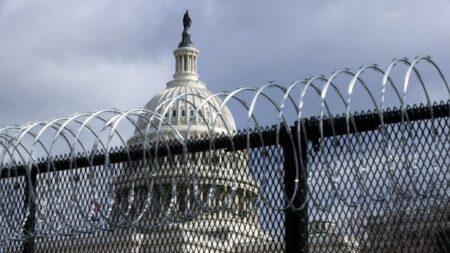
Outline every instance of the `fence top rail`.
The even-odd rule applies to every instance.
[[[364,132],[378,130],[384,125],[412,122],[422,120],[430,120],[438,118],[450,117],[449,101],[446,102],[442,101],[439,103],[436,102],[431,106],[420,104],[421,105],[407,106],[404,110],[395,107],[391,109],[389,108],[383,112],[371,111],[356,113],[347,117],[343,115],[331,118],[326,118],[321,121],[318,117],[313,117],[302,120],[302,129],[306,130],[307,137],[308,141],[317,141],[321,138],[320,127],[322,121],[323,132],[322,137],[329,137]]]

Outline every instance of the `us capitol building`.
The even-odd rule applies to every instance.
[[[135,234],[133,239],[135,252],[243,252],[254,253],[274,252],[281,246],[262,230],[259,220],[258,208],[255,204],[259,191],[257,183],[247,172],[245,154],[237,152],[237,175],[234,160],[224,152],[218,155],[215,159],[226,159],[231,162],[216,160],[209,157],[209,152],[198,152],[191,162],[190,168],[183,167],[179,161],[170,163],[167,158],[159,158],[159,169],[151,168],[154,180],[153,188],[149,190],[149,184],[141,179],[143,173],[148,173],[148,167],[141,168],[137,174],[133,165],[115,182],[118,199],[117,210],[127,210],[129,190],[132,184],[136,192],[136,199],[144,200],[150,191],[153,198],[152,204],[141,223],[148,224],[163,220],[168,215],[172,217],[182,217],[180,222],[163,222],[158,228],[148,232]],[[168,83],[165,90],[151,99],[143,108],[149,111],[164,114],[166,120],[158,134],[152,128],[148,133],[148,140],[153,141],[157,138],[174,139],[176,131],[184,137],[194,137],[207,136],[213,128],[215,134],[230,134],[236,130],[235,122],[229,109],[221,106],[222,102],[218,97],[205,101],[212,94],[197,74],[197,66],[199,50],[195,48],[191,40],[190,27],[191,21],[187,11],[183,20],[184,28],[181,41],[174,51],[176,63],[174,79]],[[129,139],[128,144],[139,144],[144,142],[142,134],[146,132],[149,121],[139,120],[134,136]],[[226,201],[233,201],[232,206],[251,210],[242,214],[238,214],[231,210],[225,210]],[[194,172],[197,182],[186,181],[186,176],[191,179]],[[202,203],[207,203],[208,211],[198,205]],[[176,194],[171,194],[172,188],[176,186]],[[141,211],[143,207],[138,204],[135,208]],[[115,222],[120,223],[120,214]],[[159,119],[151,123],[158,124]],[[216,118],[217,113],[222,116]]]

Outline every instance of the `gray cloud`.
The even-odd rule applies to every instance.
[[[284,84],[318,74],[328,74],[341,67],[349,67],[353,69],[372,62],[386,64],[394,57],[404,56],[413,57],[419,54],[430,54],[442,67],[447,74],[450,68],[450,36],[448,32],[450,21],[450,2],[442,0],[383,1],[255,1],[136,1],[58,1],[54,0],[28,1],[12,1],[0,1],[0,87],[0,117],[3,125],[66,115],[76,112],[115,107],[124,109],[142,106],[170,80],[173,70],[172,51],[180,40],[182,14],[186,8],[190,9],[193,22],[192,30],[194,43],[201,51],[199,71],[201,77],[213,91],[227,90],[246,85],[261,85],[270,80],[275,80]],[[438,95],[440,87],[432,91]]]

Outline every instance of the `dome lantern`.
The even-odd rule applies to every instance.
[[[204,100],[214,95],[206,87],[205,83],[199,79],[197,72],[197,58],[200,51],[193,46],[190,35],[189,29],[191,24],[191,20],[187,10],[183,18],[183,24],[184,28],[181,41],[174,52],[176,62],[174,78],[167,83],[166,89],[155,96],[146,104],[144,108],[149,111],[159,113],[164,116],[167,121],[162,126],[160,134],[173,139],[174,126],[178,132],[184,136],[207,136],[213,128],[214,133],[224,133],[228,134],[236,131],[236,125],[233,117],[228,107],[222,105],[223,101],[218,97],[214,96],[205,103]],[[137,130],[128,143],[135,143],[143,140],[140,133],[146,133],[148,122],[139,118],[137,125]],[[150,140],[154,139],[156,133],[154,129],[149,129]],[[150,118],[150,114],[143,117]]]
[[[199,52],[193,45],[191,38],[190,30],[191,20],[187,10],[183,18],[183,26],[182,39],[177,48],[174,52],[176,63],[175,69],[174,80],[191,80],[195,81],[198,80],[197,67],[197,59]]]

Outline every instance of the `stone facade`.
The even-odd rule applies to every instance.
[[[418,208],[406,210],[400,210],[396,212],[387,212],[381,215],[375,215],[368,217],[365,226],[367,241],[365,239],[364,252],[371,252],[375,253],[388,252],[400,253],[413,252],[419,253],[432,252],[447,252],[450,248],[448,243],[450,232],[450,210],[448,204],[444,203],[436,206],[432,206],[425,208]]]

